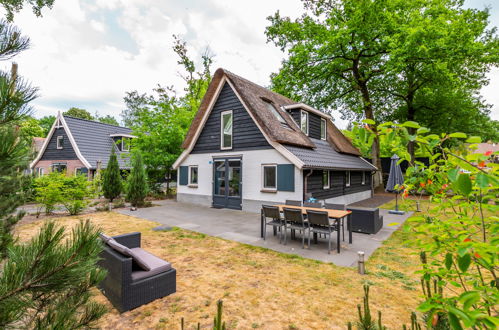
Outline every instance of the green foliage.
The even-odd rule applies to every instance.
[[[63,113],[65,115],[73,117],[78,118],[89,120],[95,120],[95,119],[87,110],[75,107],[71,107],[71,108]]]
[[[55,117],[55,116],[50,115],[52,116],[45,116],[37,120],[40,126],[43,130],[43,134],[42,137],[46,137],[48,134],[56,118]]]
[[[97,112],[95,115],[95,120],[99,121],[99,122],[108,124],[112,125],[119,126],[119,124],[117,120],[112,116],[108,114],[109,115],[103,116],[99,116]]]
[[[40,125],[38,120],[32,117],[27,117],[20,123],[21,135],[22,137],[26,139],[31,143],[32,138],[35,137],[45,137],[46,135],[44,130]]]
[[[34,180],[34,184],[36,193],[35,201],[43,206],[47,215],[53,212],[57,204],[62,204],[67,211],[72,215],[79,214],[88,204],[88,199],[91,195],[90,185],[85,176],[80,175],[68,176],[64,173],[52,172],[50,174],[39,177]]]
[[[135,207],[144,205],[145,198],[149,190],[147,182],[147,177],[142,158],[140,152],[134,152],[132,159],[132,169],[130,174],[127,179],[127,200]]]
[[[98,237],[98,230],[87,221],[73,229],[69,238],[65,233],[64,228],[58,227],[52,222],[46,223],[32,240],[24,244],[16,244],[9,249],[9,256],[0,273],[0,328],[47,328],[70,329],[95,326],[95,322],[105,313],[105,307],[90,300],[91,295],[90,289],[98,284],[105,277],[105,272],[95,266],[102,248],[102,244]]]
[[[357,325],[357,329],[368,330],[383,330],[387,328],[382,325],[381,316],[381,311],[378,312],[378,321],[375,320],[371,315],[370,307],[369,302],[369,285],[364,285],[364,289],[363,306],[357,305],[359,319],[356,323]],[[349,328],[351,328],[351,324],[349,322]]]
[[[223,309],[223,301],[218,299],[217,304],[217,313],[215,317],[214,318],[213,330],[224,330],[226,329],[226,325],[224,321],[222,321]],[[181,319],[181,324],[180,329],[183,330],[185,329],[185,322],[183,316]],[[199,322],[195,328],[199,330],[201,328]]]
[[[42,16],[41,12],[44,7],[52,8],[54,0],[1,0],[0,3],[6,11],[6,16],[9,21],[12,21],[14,18],[14,14],[19,12],[26,4],[32,7],[33,12],[37,16]]]
[[[181,145],[197,111],[211,79],[210,67],[212,62],[212,56],[206,52],[202,55],[203,67],[202,71],[197,72],[194,63],[187,55],[186,43],[175,37],[174,50],[181,60],[177,63],[182,65],[186,73],[182,77],[186,84],[183,97],[179,97],[173,87],[167,88],[158,87],[154,90],[156,95],[140,94],[136,91],[128,92],[124,99],[127,107],[122,114],[125,125],[133,128],[133,134],[138,137],[134,139],[132,148],[137,149],[141,152],[146,166],[151,188],[157,190],[156,183],[163,182],[165,176],[170,175],[171,167],[182,151]]]
[[[102,181],[102,189],[104,197],[108,199],[112,202],[115,198],[119,197],[122,191],[122,187],[123,185],[116,153],[113,145],[110,157],[108,162],[107,167],[103,172]]]

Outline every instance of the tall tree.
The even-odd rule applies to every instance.
[[[273,89],[298,101],[303,101],[326,111],[340,109],[345,117],[362,117],[371,120],[372,129],[376,133],[376,121],[380,119],[385,101],[377,92],[376,87],[385,69],[389,45],[386,37],[392,30],[390,15],[395,9],[391,1],[352,0],[338,1],[320,1],[304,0],[305,14],[293,21],[288,17],[281,17],[279,12],[268,18],[271,24],[266,30],[267,39],[289,54],[289,58],[283,61],[279,73],[272,75]],[[375,165],[381,169],[379,141],[376,135],[372,147],[372,158]],[[376,186],[382,185],[382,174],[378,171],[374,181]]]
[[[22,244],[15,241],[12,234],[13,227],[25,213],[16,210],[24,201],[21,185],[25,179],[23,171],[27,166],[29,158],[28,148],[19,125],[31,111],[28,103],[36,97],[36,90],[17,75],[17,66],[13,65],[11,73],[0,72],[0,328],[78,328],[95,326],[95,321],[102,316],[105,311],[103,306],[90,300],[91,290],[105,275],[95,265],[102,246],[97,240],[97,230],[88,223],[78,226],[69,240],[65,239],[63,229],[57,228],[52,224],[46,224],[29,242]],[[0,20],[0,61],[10,58],[29,46],[29,41],[14,27]]]
[[[108,199],[111,203],[115,198],[119,197],[122,191],[122,180],[118,163],[117,156],[113,145],[109,160],[105,171],[104,169],[102,186],[103,192],[104,197]]]
[[[38,120],[39,124],[42,128],[44,133],[43,137],[46,137],[48,134],[56,118],[52,115],[48,115],[50,116],[45,116],[43,117]]]
[[[138,138],[134,139],[132,147],[141,151],[146,167],[152,190],[157,188],[156,183],[164,181],[165,176],[170,176],[171,167],[182,151],[181,144],[211,80],[210,68],[212,63],[212,56],[207,50],[200,56],[203,64],[202,70],[197,70],[193,60],[188,57],[186,43],[179,38],[174,36],[174,44],[173,48],[179,57],[178,63],[184,71],[181,75],[185,82],[184,95],[180,97],[173,87],[166,88],[159,86],[154,90],[156,95],[142,94],[136,91],[128,92],[125,97],[127,108],[122,114],[125,124],[133,128],[133,132]]]
[[[149,190],[148,187],[147,177],[142,157],[140,151],[135,151],[132,156],[132,169],[130,174],[127,179],[127,200],[135,207],[139,206],[143,206],[146,197]]]
[[[71,107],[71,108],[64,112],[63,114],[69,116],[73,117],[78,118],[89,120],[95,120],[95,119],[87,110],[75,107]]]
[[[396,29],[388,38],[391,46],[384,84],[379,88],[394,98],[393,103],[396,110],[392,119],[402,122],[415,121],[427,127],[432,127],[439,118],[434,116],[434,113],[444,110],[452,117],[475,118],[463,126],[457,125],[449,126],[449,121],[444,119],[445,130],[436,130],[435,133],[458,131],[468,131],[482,118],[487,118],[487,109],[477,97],[480,89],[487,81],[485,75],[491,66],[499,63],[499,44],[495,29],[487,29],[489,15],[488,10],[464,9],[462,0],[414,0],[404,3],[403,14],[393,16]],[[408,151],[414,159],[414,140],[408,143]],[[414,136],[416,128],[409,128],[409,132]]]
[[[112,116],[108,114],[109,115],[103,116],[99,116],[97,112],[95,115],[95,120],[99,121],[99,122],[108,124],[112,125],[119,126],[119,124],[115,117]]]

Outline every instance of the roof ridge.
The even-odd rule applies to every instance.
[[[123,126],[115,125],[107,123],[105,123],[94,120],[85,119],[77,117],[67,115],[63,114],[63,117],[65,117],[80,120],[95,123],[110,126],[112,127],[123,128],[127,129],[132,130],[131,128]]]

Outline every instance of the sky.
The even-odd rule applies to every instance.
[[[56,0],[53,8],[43,10],[43,16],[37,18],[28,7],[15,16],[14,22],[31,40],[31,47],[13,60],[19,64],[19,73],[39,88],[39,97],[32,103],[36,117],[55,114],[73,107],[83,108],[100,115],[111,115],[120,120],[119,116],[124,107],[123,97],[127,91],[149,92],[159,84],[163,86],[175,86],[179,91],[184,87],[179,74],[178,58],[172,49],[173,35],[180,35],[187,43],[190,57],[200,61],[200,55],[208,48],[214,56],[213,70],[222,67],[263,86],[270,85],[269,74],[277,71],[285,54],[272,44],[267,42],[264,32],[268,22],[265,18],[279,10],[282,16],[298,17],[303,12],[301,0],[232,0]],[[492,118],[499,119],[499,69],[495,68],[489,73],[490,83],[480,92],[486,101],[492,105]],[[483,9],[487,5],[491,10],[491,26],[499,26],[499,5],[492,6],[494,0],[466,0],[465,6]],[[348,124],[339,118],[339,113],[333,113],[334,122],[342,129]],[[10,62],[1,62],[0,67],[6,70],[10,69]]]

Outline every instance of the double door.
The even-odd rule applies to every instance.
[[[213,207],[219,208],[242,209],[242,162],[241,158],[218,158],[213,160]]]

